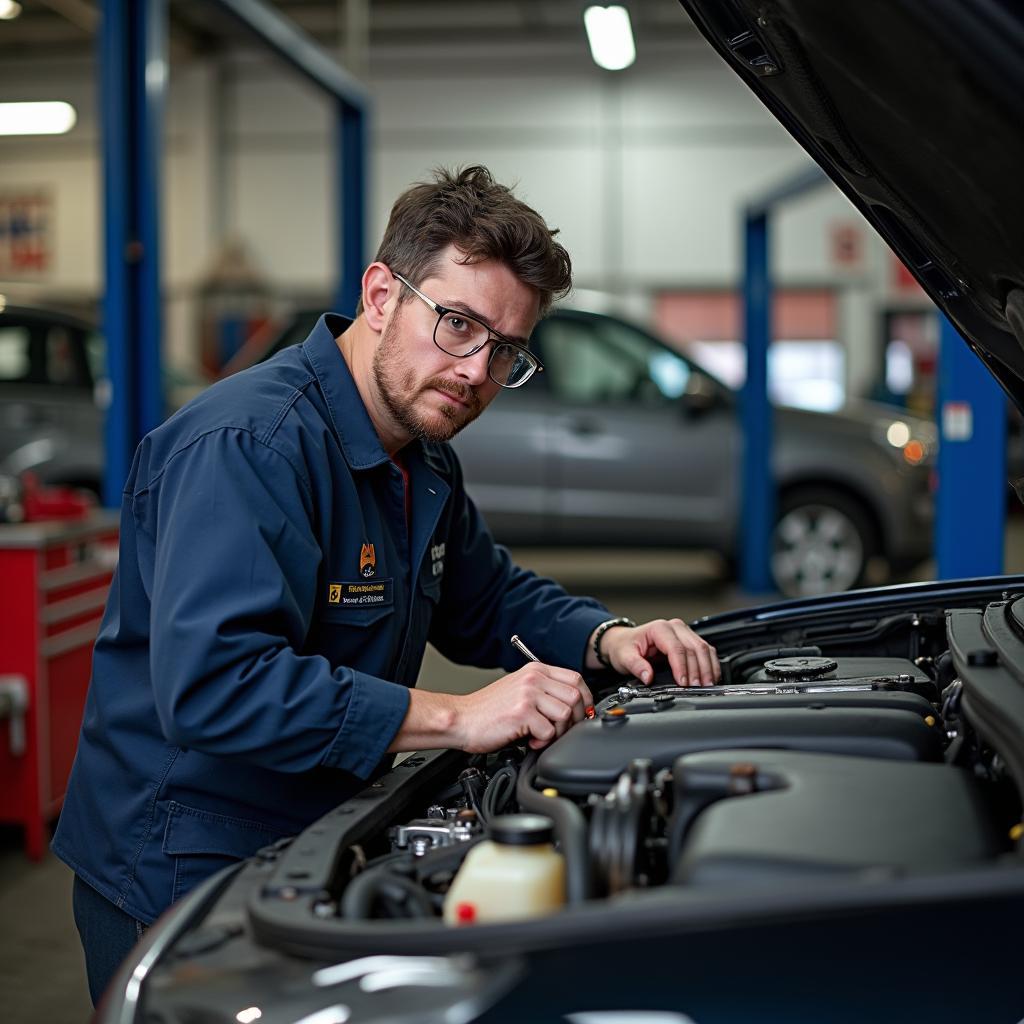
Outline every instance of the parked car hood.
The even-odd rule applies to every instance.
[[[853,398],[847,400],[839,409],[827,412],[792,406],[778,406],[775,411],[787,421],[801,425],[805,429],[816,429],[813,425],[828,421],[844,420],[851,429],[861,434],[868,430],[886,432],[893,424],[900,423],[905,425],[908,437],[912,436],[934,447],[938,442],[938,432],[934,421],[920,417],[899,406]],[[894,447],[900,447],[899,443],[892,441]]]
[[[1019,99],[1024,91],[1024,12],[1001,0],[931,0],[868,0],[850,5],[810,0],[680,0],[696,25],[734,70],[887,241],[1020,408],[1024,406],[1024,204],[1020,200],[1020,169],[1024,164],[1024,126]]]

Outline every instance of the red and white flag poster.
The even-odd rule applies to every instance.
[[[0,278],[19,277],[35,277],[46,273],[50,268],[52,252],[52,230],[53,210],[52,195],[44,190],[27,191],[0,191]]]

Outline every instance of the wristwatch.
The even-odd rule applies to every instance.
[[[601,642],[606,632],[610,629],[617,626],[635,627],[637,623],[626,617],[617,617],[604,621],[598,625],[593,635],[592,648],[596,658],[601,665],[611,668],[611,664],[603,654],[601,650]]]

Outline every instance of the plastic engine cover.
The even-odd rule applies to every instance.
[[[1002,847],[975,781],[966,770],[945,765],[884,762],[786,751],[746,750],[691,755],[680,759],[674,767],[675,783],[685,791],[721,789],[721,797],[699,812],[683,838],[682,850],[674,869],[672,882],[688,885],[753,885],[806,877],[811,874],[870,871],[915,872],[951,869],[990,860]],[[730,774],[739,762],[759,779],[752,792],[727,796]]]
[[[574,796],[608,791],[633,758],[650,758],[655,770],[670,767],[678,756],[697,752],[740,747],[793,750],[908,761],[941,761],[944,741],[932,704],[919,694],[896,689],[870,689],[820,693],[775,692],[808,678],[812,685],[877,680],[884,686],[901,677],[902,685],[934,685],[913,663],[897,658],[801,659],[819,664],[797,667],[802,677],[759,669],[742,684],[697,690],[673,686],[630,690],[600,702],[595,719],[579,723],[542,753],[538,765],[538,782]],[[759,685],[769,687],[765,692],[749,692]]]

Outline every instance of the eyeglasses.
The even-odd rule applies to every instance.
[[[435,345],[446,354],[460,358],[471,357],[489,344],[493,344],[487,367],[490,379],[502,387],[511,389],[521,387],[536,371],[543,371],[543,365],[528,349],[505,338],[484,322],[469,314],[443,306],[430,299],[399,274],[392,274],[439,315],[432,335]]]

